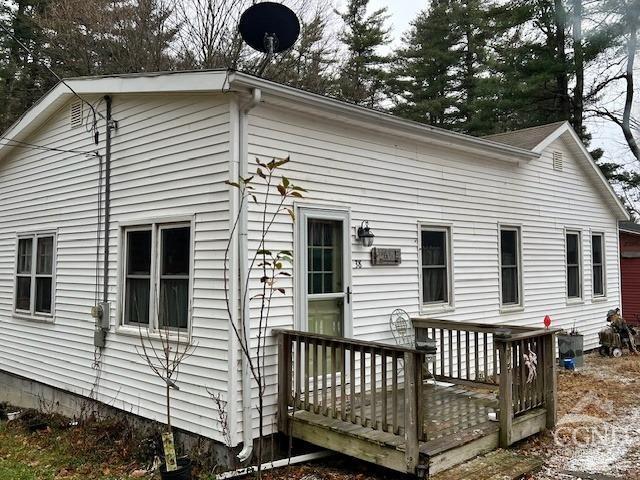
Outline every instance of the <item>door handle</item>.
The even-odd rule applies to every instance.
[[[346,299],[348,304],[350,304],[351,291],[350,287],[347,287],[346,294]]]

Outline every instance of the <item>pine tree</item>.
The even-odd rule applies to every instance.
[[[373,108],[379,105],[383,95],[385,75],[385,67],[390,61],[389,57],[380,54],[380,48],[390,43],[389,30],[385,25],[388,16],[386,7],[367,14],[368,0],[349,0],[345,13],[337,12],[344,22],[345,30],[339,34],[339,38],[346,47],[348,55],[346,60],[340,67],[337,84],[337,95],[342,99]]]
[[[396,59],[389,85],[395,101],[393,112],[403,117],[441,127],[453,128],[457,122],[457,106],[459,101],[455,95],[456,80],[455,67],[460,63],[460,53],[453,48],[460,42],[459,31],[451,21],[455,3],[450,0],[434,0],[428,10],[420,12],[411,25],[411,29],[404,39],[404,47],[396,52]]]
[[[36,20],[38,16],[42,14],[47,5],[47,0],[14,0],[9,4],[3,4],[0,11],[0,22],[12,35],[7,35],[3,29],[0,33],[0,93],[0,132],[9,127],[18,116],[32,104],[56,82],[42,65],[43,55],[44,35]],[[22,49],[21,43],[31,50],[31,54]]]
[[[268,66],[263,73],[263,77],[309,91],[322,94],[329,94],[335,81],[331,73],[336,60],[336,50],[332,45],[327,34],[328,28],[328,19],[324,11],[318,9],[309,20],[301,22],[301,32],[298,40],[292,49],[277,57],[275,61]],[[244,67],[251,71],[256,69],[256,63],[262,62],[262,57],[252,59],[253,63],[245,63]]]

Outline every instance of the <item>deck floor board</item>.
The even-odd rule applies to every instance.
[[[445,386],[426,383],[423,387],[423,424],[427,440],[421,444],[421,449],[424,453],[443,450],[441,445],[464,442],[465,438],[489,433],[497,430],[497,423],[489,421],[488,414],[497,408],[497,400],[485,391],[475,391],[457,386]],[[342,421],[342,411],[338,411],[337,418],[328,417],[301,409],[296,410],[292,416],[294,420],[316,425],[349,435],[360,437],[381,444],[385,444],[403,450],[403,427],[399,427],[399,435],[392,434],[393,403],[389,391],[386,403],[386,416],[389,425],[388,432],[373,428],[371,396],[366,391],[363,403],[359,395],[352,404],[345,402],[345,418],[351,418],[352,408],[355,415],[355,422]],[[376,398],[376,426],[382,425],[383,401],[380,394]],[[404,402],[399,401],[397,415],[398,425],[404,425]],[[398,397],[403,398],[403,393],[400,389]],[[366,418],[363,426],[362,415]]]

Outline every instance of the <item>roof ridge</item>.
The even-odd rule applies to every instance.
[[[529,130],[537,129],[545,127],[550,127],[556,125],[560,126],[563,124],[567,123],[567,121],[559,121],[533,126],[527,127],[519,129],[511,130],[503,132],[486,135],[479,138],[488,138],[496,136],[508,135],[519,132],[523,132]]]

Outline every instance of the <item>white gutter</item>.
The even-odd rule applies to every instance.
[[[250,89],[259,88],[263,90],[263,94],[283,99],[301,105],[309,105],[336,114],[348,115],[352,118],[357,117],[370,128],[389,132],[391,130],[406,135],[410,135],[422,141],[439,144],[447,147],[513,163],[524,162],[539,158],[540,154],[529,150],[455,132],[400,118],[393,115],[345,102],[329,97],[305,91],[239,72],[230,72],[229,77],[229,86],[238,89]]]
[[[240,303],[242,307],[241,318],[248,350],[250,349],[251,327],[250,311],[248,297],[248,293],[244,290],[249,273],[248,242],[248,221],[247,202],[244,202],[240,213],[238,229],[239,233],[238,238],[239,271],[240,285]],[[250,369],[249,361],[244,353],[242,353],[241,373],[242,377],[243,432],[243,448],[237,457],[242,462],[246,462],[251,458],[253,451],[253,435],[251,399],[252,395],[251,382],[252,375]],[[248,178],[248,112],[261,102],[262,94],[260,88],[254,88],[251,93],[251,99],[246,103],[240,106],[239,117],[239,146],[238,150],[239,176],[243,178]]]
[[[265,463],[261,465],[261,470],[264,471],[272,469],[319,459],[334,455],[334,452],[328,451],[322,451],[279,460],[272,462]],[[257,469],[256,467],[249,467],[222,473],[215,476],[216,480],[224,480],[247,475],[254,473]]]

